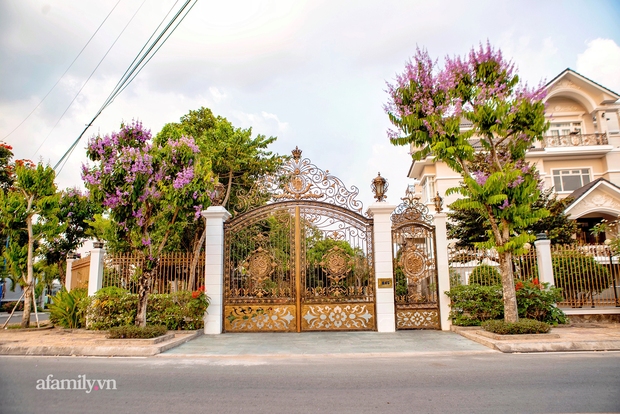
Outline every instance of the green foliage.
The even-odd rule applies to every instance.
[[[203,317],[210,301],[202,289],[194,292],[178,292],[170,294],[154,294],[150,296],[147,311],[147,325],[162,325],[171,330],[183,329],[188,330],[201,329],[204,325]],[[138,296],[120,288],[108,287],[99,290],[88,304],[86,311],[87,329],[106,330],[112,327],[129,325],[133,322],[137,310]]]
[[[577,229],[576,222],[568,218],[564,211],[573,199],[568,198],[558,199],[551,188],[542,191],[538,200],[532,203],[531,210],[545,209],[549,211],[549,216],[542,218],[526,227],[523,231],[531,235],[535,235],[539,233],[546,233],[552,244],[572,244],[576,241],[572,237]],[[455,239],[457,247],[473,247],[477,244],[488,241],[491,228],[490,223],[480,214],[472,210],[460,208],[450,204],[448,228],[448,238]]]
[[[460,285],[452,288],[446,294],[451,300],[451,309],[449,317],[452,318],[453,324],[460,326],[466,326],[479,325],[485,320],[502,318],[503,314],[502,287],[500,286]]]
[[[564,298],[574,303],[584,303],[588,297],[597,294],[610,287],[612,282],[612,278],[609,271],[602,265],[597,262],[594,257],[580,252],[577,250],[566,250],[553,253],[552,260],[553,270],[555,283],[557,287],[562,289]]]
[[[135,319],[137,310],[138,298],[136,294],[132,294],[120,288],[114,287],[107,287],[97,291],[93,297],[90,297],[85,310],[87,329],[100,330],[106,330],[115,326],[122,326],[131,324]]]
[[[2,306],[0,306],[0,311],[10,313],[15,305],[18,304],[16,311],[23,311],[24,307],[24,302],[22,301],[12,301],[8,301],[10,302],[6,302],[2,303]]]
[[[41,255],[43,242],[52,240],[65,230],[66,225],[59,223],[58,214],[59,195],[54,184],[55,172],[49,165],[44,167],[40,162],[37,166],[30,162],[16,162],[13,186],[8,191],[0,190],[0,226],[5,236],[9,236],[9,244],[4,253],[4,257],[7,261],[15,282],[19,283],[26,291],[30,292],[34,289],[35,269],[35,258]],[[22,319],[22,327],[27,328],[30,323],[31,294],[26,294],[25,299],[25,307]]]
[[[485,264],[480,264],[474,268],[469,278],[469,284],[476,284],[484,286],[501,285],[501,276],[499,272],[496,267]]]
[[[500,285],[484,286],[474,285],[461,285],[451,288],[446,294],[451,298],[451,311],[449,316],[455,325],[464,326],[480,325],[483,321],[503,318],[502,288]],[[534,319],[553,324],[562,324],[567,322],[566,315],[554,305],[561,300],[561,289],[551,287],[547,284],[540,284],[536,278],[532,281],[515,281],[515,286],[519,317]]]
[[[123,326],[113,327],[109,329],[107,338],[112,339],[146,339],[155,338],[166,334],[167,330],[166,326],[160,325],[151,325],[143,327],[132,325],[127,325]]]
[[[539,321],[543,321],[554,325],[567,323],[568,319],[562,310],[554,305],[562,300],[562,289],[556,287],[552,287],[547,283],[540,283],[536,277],[532,281],[515,281],[515,285],[518,308],[520,318],[534,319]]]
[[[482,323],[482,326],[486,331],[502,335],[517,334],[535,334],[548,333],[552,327],[547,323],[536,320],[528,319],[521,319],[515,323],[508,323],[502,320],[489,320]]]
[[[55,325],[59,325],[65,328],[74,329],[83,327],[85,324],[84,311],[84,307],[82,303],[87,297],[87,289],[75,289],[70,292],[63,288],[55,296],[51,297],[52,302],[49,306],[50,314],[50,321]]]

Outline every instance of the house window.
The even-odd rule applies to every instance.
[[[433,176],[428,176],[423,179],[421,183],[423,191],[424,199],[424,203],[431,203],[433,198],[435,197],[435,177]]]
[[[581,187],[586,184],[590,183],[590,169],[575,169],[557,170],[553,171],[553,177],[555,189],[558,192],[564,192],[573,191]]]
[[[551,123],[549,130],[549,135],[554,136],[563,136],[573,134],[582,134],[582,129],[581,122],[568,122],[564,123]]]

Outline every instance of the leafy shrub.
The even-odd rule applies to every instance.
[[[106,330],[112,327],[130,325],[134,323],[137,311],[138,299],[137,294],[132,294],[123,289],[115,287],[107,287],[97,291],[95,295],[89,299],[86,310],[86,326],[88,329],[101,330]]]
[[[128,339],[132,338],[141,339],[146,339],[153,338],[167,334],[167,327],[160,325],[150,325],[143,327],[132,325],[126,325],[110,328],[107,337],[111,339]]]
[[[452,288],[446,294],[451,300],[451,306],[450,317],[455,325],[466,326],[480,325],[482,321],[499,318],[503,316],[503,309],[502,290],[501,286],[482,286],[475,284],[473,285],[460,285]]]
[[[49,306],[50,313],[49,317],[51,322],[55,325],[59,325],[65,328],[75,329],[85,326],[84,308],[82,303],[87,299],[87,289],[75,289],[68,291],[63,287],[55,296],[51,297],[52,302]]]
[[[489,320],[482,323],[482,326],[486,331],[498,334],[506,335],[507,334],[531,334],[546,333],[550,331],[551,327],[548,323],[530,319],[521,319],[515,323],[508,323],[502,320]]]
[[[9,302],[5,302],[2,304],[1,311],[9,313],[13,310],[13,308],[17,302],[18,301],[11,301]],[[23,311],[24,307],[24,302],[20,301],[16,309],[16,311]]]
[[[204,327],[204,314],[209,304],[209,300],[202,287],[193,292],[177,292],[169,294],[155,294],[149,295],[147,309],[147,325],[162,325],[170,330],[185,329],[192,330]],[[138,301],[138,295],[116,287],[110,287],[99,290],[91,300],[86,311],[87,329],[105,330],[118,326],[133,325],[136,316]]]
[[[501,276],[499,272],[496,267],[485,264],[480,264],[474,268],[469,278],[469,284],[476,284],[485,286],[501,285]]]
[[[462,326],[476,326],[487,320],[502,319],[504,314],[502,289],[501,285],[485,286],[475,284],[456,286],[446,293],[451,299],[451,311],[449,316],[455,325]],[[554,324],[567,323],[567,316],[554,304],[562,298],[560,289],[551,287],[547,283],[542,284],[535,279],[531,281],[515,280],[515,286],[519,317],[533,319]]]
[[[567,323],[567,318],[563,311],[555,306],[556,303],[562,300],[562,290],[554,287],[550,287],[549,283],[540,283],[536,277],[531,281],[516,281],[515,286],[519,317],[529,319],[546,322],[553,324],[562,324]]]

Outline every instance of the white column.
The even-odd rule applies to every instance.
[[[374,203],[368,209],[374,220],[373,232],[375,275],[376,308],[377,326],[377,332],[396,332],[394,297],[392,235],[390,215],[394,210],[396,206],[385,203]],[[392,279],[392,288],[379,288],[378,283],[378,279]]]
[[[205,285],[206,293],[210,299],[210,303],[205,316],[205,321],[204,334],[221,334],[223,330],[223,286],[224,226],[224,222],[231,217],[230,213],[222,206],[211,206],[201,213],[206,220],[205,272]]]
[[[72,263],[76,260],[74,254],[70,252],[67,256],[66,261],[66,268],[65,283],[65,287],[67,291],[71,291],[72,273]]]
[[[434,220],[436,243],[437,269],[438,279],[440,324],[442,330],[450,330],[451,320],[448,316],[450,312],[450,298],[444,293],[450,289],[449,265],[448,252],[448,248],[447,229],[446,225],[447,217],[446,213],[435,213]]]
[[[98,290],[102,288],[103,271],[105,250],[104,248],[93,248],[90,253],[89,277],[88,288],[88,295],[93,296]]]
[[[551,287],[555,285],[554,280],[551,251],[550,247],[551,241],[547,239],[541,239],[534,242],[536,248],[537,262],[539,281],[542,283],[549,283]]]

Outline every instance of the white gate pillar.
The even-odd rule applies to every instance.
[[[88,296],[94,296],[96,292],[102,288],[102,283],[104,267],[104,263],[105,249],[101,247],[96,247],[91,250],[90,255],[89,275],[88,290]],[[96,244],[96,246],[100,246],[100,244]]]
[[[441,330],[449,330],[452,324],[451,320],[448,316],[450,312],[450,298],[444,293],[450,289],[449,265],[448,250],[447,227],[447,213],[435,213],[433,220],[435,228],[436,247],[437,269],[439,297],[439,309]]]
[[[394,294],[393,267],[392,236],[391,222],[390,217],[396,206],[381,202],[372,204],[368,210],[374,221],[373,232],[375,277],[376,306],[377,332],[395,332],[396,328],[395,317]],[[392,282],[389,288],[379,287],[379,279],[390,279]]]
[[[72,275],[72,264],[76,259],[74,253],[68,253],[66,259],[66,264],[65,283],[65,287],[67,291],[71,291]]]
[[[206,293],[210,299],[210,303],[205,316],[204,334],[221,334],[223,331],[223,295],[224,291],[223,287],[224,243],[224,222],[230,218],[231,214],[222,206],[212,206],[201,212],[206,221],[205,269],[205,285]]]
[[[554,279],[551,250],[550,246],[552,241],[546,239],[546,235],[542,234],[538,234],[539,239],[534,242],[536,249],[537,263],[539,279],[540,283],[549,283],[551,287],[555,285]]]

